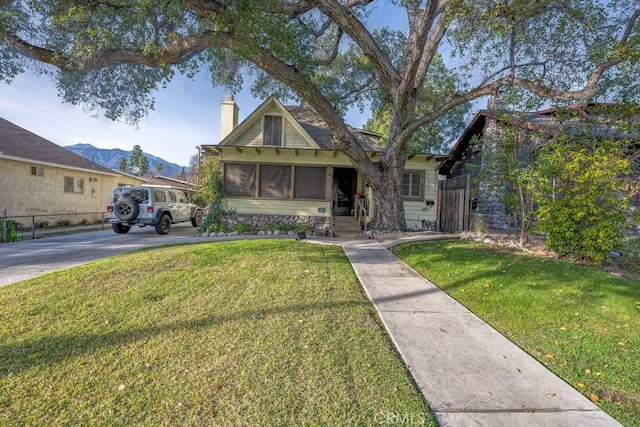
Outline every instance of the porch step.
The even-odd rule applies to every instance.
[[[369,237],[361,232],[361,228],[357,220],[354,216],[334,216],[332,220],[333,224],[332,231],[336,237],[351,239],[366,239]]]

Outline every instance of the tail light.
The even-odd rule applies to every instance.
[[[154,211],[154,210],[153,206],[149,206],[151,205],[147,206],[147,212],[149,213],[153,213]]]
[[[113,213],[113,205],[108,205],[107,210],[107,211],[111,213],[112,211]]]

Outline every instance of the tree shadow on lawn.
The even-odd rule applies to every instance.
[[[640,300],[640,286],[632,280],[618,277],[596,267],[577,265],[564,260],[548,259],[492,248],[463,248],[455,247],[447,248],[429,246],[397,251],[400,256],[406,255],[407,260],[420,272],[442,290],[473,312],[472,301],[479,298],[486,299],[484,304],[494,299],[497,304],[511,298],[514,307],[526,307],[527,312],[548,312],[551,307],[569,312],[598,313],[598,322],[620,323],[621,310],[625,310],[631,317],[636,312],[635,302]],[[439,262],[456,264],[456,270],[465,272],[458,277],[447,271],[429,275],[430,268]],[[421,259],[419,254],[428,250],[429,253]],[[477,257],[479,251],[483,256]],[[470,255],[468,251],[476,252]],[[446,277],[442,274],[452,274]]]
[[[269,316],[291,313],[320,310],[330,310],[369,306],[369,304],[361,301],[346,301],[344,302],[320,303],[279,307],[269,309],[245,310],[226,316],[211,315],[198,319],[194,319],[133,329],[118,330],[102,334],[62,335],[47,337],[15,344],[0,346],[0,377],[19,373],[30,369],[35,366],[55,363],[85,354],[96,352],[103,348],[115,347],[129,344],[168,332],[174,332],[182,330],[199,330],[206,329],[229,322],[252,319],[257,321]]]

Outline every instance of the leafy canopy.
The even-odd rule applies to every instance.
[[[465,104],[509,86],[519,104],[535,104],[551,99],[563,102],[609,97],[636,102],[640,96],[640,7],[636,0],[493,0],[387,0],[259,0],[168,0],[163,2],[119,0],[1,0],[0,5],[0,80],[9,81],[28,66],[55,75],[63,99],[107,116],[136,122],[153,106],[153,95],[179,72],[190,76],[207,71],[213,83],[238,92],[246,76],[252,76],[254,94],[274,94],[283,100],[302,100],[314,108],[327,122],[335,147],[347,154],[366,179],[376,199],[375,223],[385,230],[404,229],[400,179],[411,144],[431,137],[437,149],[445,133],[438,130],[455,128]],[[343,112],[350,106],[373,107],[373,126],[385,132],[387,145],[381,158],[371,160],[343,120]],[[398,17],[405,18],[392,27],[386,23]]]

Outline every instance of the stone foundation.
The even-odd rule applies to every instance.
[[[328,229],[330,225],[330,217],[306,216],[278,215],[256,214],[241,214],[236,213],[223,216],[227,226],[230,230],[234,230],[237,224],[243,223],[247,224],[257,231],[267,227],[271,228],[280,224],[283,229],[292,228],[296,226],[305,224],[309,225],[315,229]]]

